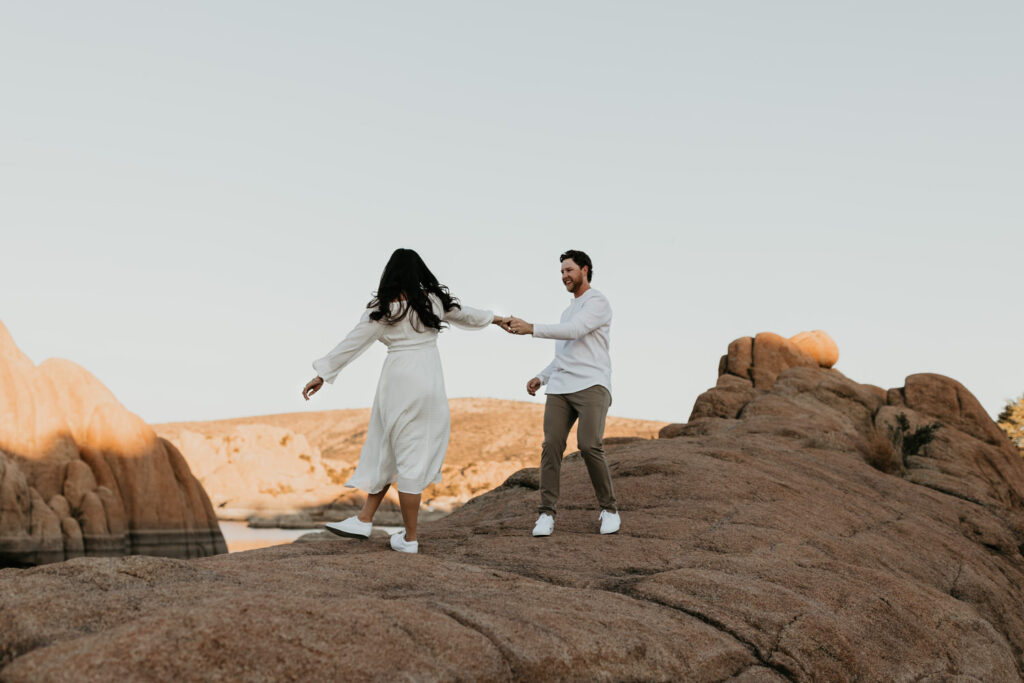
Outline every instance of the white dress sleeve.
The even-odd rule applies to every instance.
[[[331,384],[342,369],[365,351],[380,337],[384,330],[384,323],[370,319],[371,309],[366,309],[357,325],[350,331],[346,337],[325,356],[313,362],[313,367],[317,374],[327,382]]]
[[[493,322],[495,316],[492,311],[477,309],[463,305],[461,308],[452,308],[451,310],[444,312],[443,319],[451,323],[457,327],[470,330],[481,329],[485,328]]]

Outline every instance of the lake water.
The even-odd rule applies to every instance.
[[[220,521],[219,525],[226,542],[229,552],[235,552],[291,543],[299,537],[307,533],[324,531],[322,526],[305,529],[249,528],[247,521]],[[388,534],[398,531],[403,527],[390,527],[374,526],[375,535],[381,532]]]

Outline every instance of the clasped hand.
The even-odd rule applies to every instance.
[[[511,334],[521,335],[526,334],[532,334],[534,330],[534,326],[527,322],[514,316],[505,316],[497,319],[496,322],[502,329]]]

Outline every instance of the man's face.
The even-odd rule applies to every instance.
[[[581,287],[586,280],[586,273],[577,265],[573,259],[566,259],[561,262],[561,274],[562,280],[566,287],[567,291],[574,293]]]

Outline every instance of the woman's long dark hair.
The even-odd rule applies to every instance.
[[[456,299],[451,296],[447,287],[439,283],[417,252],[411,249],[399,248],[394,251],[383,271],[378,288],[373,299],[367,304],[367,308],[376,308],[370,315],[371,319],[389,324],[394,324],[404,319],[410,310],[415,311],[420,321],[428,327],[440,330],[446,325],[433,310],[428,295],[433,294],[438,297],[445,311],[461,307]],[[391,303],[405,298],[405,304],[398,313],[392,313]]]

